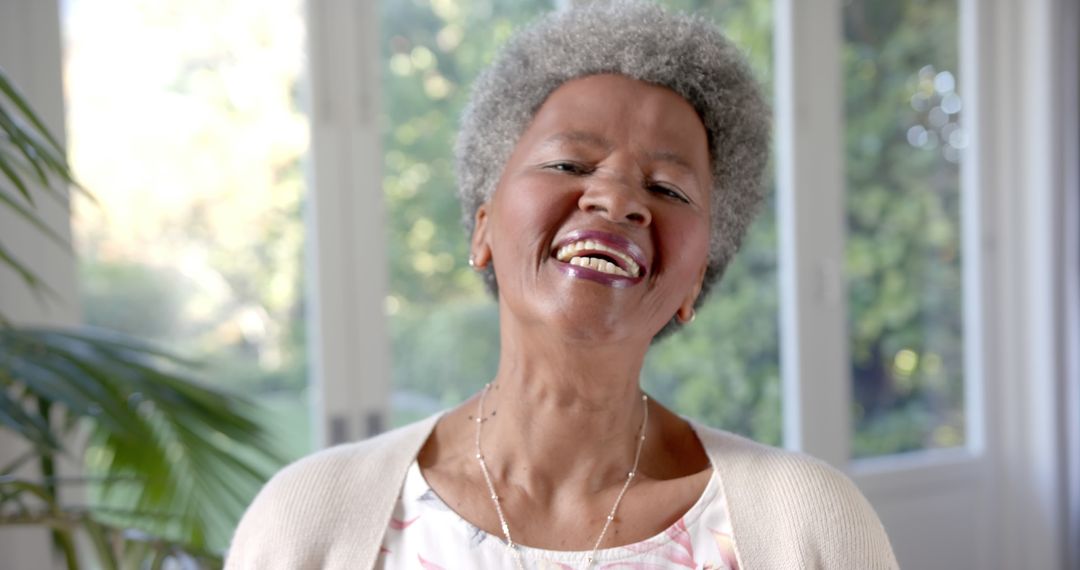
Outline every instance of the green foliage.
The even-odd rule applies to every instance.
[[[407,342],[396,342],[393,347],[395,373],[401,380],[395,384],[394,421],[398,424],[421,418],[464,400],[475,390],[473,383],[478,379],[488,379],[495,376],[499,344],[497,308],[490,301],[481,300],[477,302],[460,302],[429,311],[411,309],[400,313],[392,322],[394,339],[407,339]]]
[[[461,229],[451,150],[453,146],[459,112],[465,104],[471,82],[516,27],[531,20],[550,7],[547,0],[518,1],[491,2],[382,2],[382,46],[388,62],[383,74],[384,134],[384,185],[388,216],[388,256],[395,297],[409,305],[430,305],[462,297],[478,298],[480,286],[466,266],[467,252]]]
[[[953,0],[929,0],[897,3],[858,1],[845,7],[845,87],[847,119],[848,248],[847,253],[855,406],[855,457],[959,444],[963,434],[963,359],[960,236],[960,202],[956,113],[943,113],[948,98],[957,97],[947,83],[958,68],[957,3]]]
[[[228,535],[239,514],[274,467],[281,463],[273,443],[256,423],[254,406],[246,399],[201,385],[188,375],[194,364],[130,338],[95,330],[81,331],[21,327],[0,329],[0,422],[32,443],[36,451],[6,466],[0,477],[31,484],[10,474],[23,463],[37,458],[50,463],[56,453],[69,453],[61,443],[88,429],[85,471],[94,505],[85,513],[65,514],[116,528],[140,528],[170,543],[183,544],[200,551],[224,547],[219,538]],[[59,489],[53,489],[46,504],[10,512],[0,511],[0,524],[11,524],[56,510]]]
[[[220,555],[183,544],[99,522],[102,510],[81,509],[63,506],[56,500],[54,491],[49,484],[7,476],[0,476],[0,509],[6,511],[3,524],[44,526],[51,529],[58,538],[68,569],[78,569],[83,565],[75,550],[76,536],[83,534],[93,549],[96,565],[87,565],[105,570],[126,570],[161,569],[168,563],[178,564],[184,568],[220,568],[224,564]],[[28,508],[29,501],[41,504],[40,508]],[[83,479],[78,482],[93,482]]]

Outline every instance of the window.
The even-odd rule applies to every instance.
[[[958,6],[956,1],[894,2],[856,0],[845,3],[843,52],[846,122],[847,237],[846,258],[854,404],[853,456],[861,457],[964,444],[964,357],[961,246],[961,202],[959,164],[967,139],[959,119],[964,104],[958,92]]]
[[[300,0],[266,3],[248,0],[203,3],[126,0],[104,4],[85,0],[68,0],[62,6],[65,54],[64,68],[70,157],[77,175],[100,201],[100,205],[80,203],[74,220],[86,322],[157,341],[172,350],[205,361],[204,381],[253,396],[267,406],[267,423],[289,458],[311,450],[302,258],[304,228],[300,217],[306,191],[301,163],[308,146],[308,121],[298,99],[298,83],[304,68],[304,22]]]

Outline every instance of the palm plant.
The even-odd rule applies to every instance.
[[[272,468],[281,463],[251,401],[196,382],[199,364],[160,349],[147,342],[98,329],[19,326],[0,313],[0,426],[26,440],[28,451],[18,457],[0,458],[0,525],[45,525],[70,569],[81,567],[75,536],[84,532],[96,553],[96,565],[105,568],[158,568],[170,557],[205,567],[221,566],[221,555],[211,551],[211,537],[226,536],[239,513]],[[38,215],[38,200],[55,200],[66,206],[68,189],[93,197],[76,182],[61,146],[0,67],[0,204],[68,252],[72,247]],[[13,270],[42,303],[55,296],[47,283],[0,242],[0,265]],[[59,478],[56,464],[62,455],[85,463],[81,477]],[[74,505],[62,499],[62,491],[75,484],[87,488],[90,505]],[[34,465],[38,476],[19,475]]]

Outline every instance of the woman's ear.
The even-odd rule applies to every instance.
[[[696,317],[694,306],[698,297],[700,294],[707,269],[707,265],[702,268],[695,285],[683,301],[676,313],[677,318],[681,324],[685,325],[691,323]]]
[[[491,249],[488,240],[489,233],[488,228],[489,215],[488,210],[488,203],[484,203],[477,210],[475,216],[475,222],[470,244],[470,252],[469,263],[472,268],[478,270],[486,268],[491,260]]]

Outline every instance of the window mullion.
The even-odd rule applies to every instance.
[[[843,276],[845,217],[845,190],[842,155],[844,126],[843,107],[841,3],[837,0],[810,3],[797,0],[777,0],[775,37],[778,206],[780,246],[781,330],[781,367],[783,376],[784,440],[786,447],[810,453],[840,467],[846,464],[850,455],[850,371],[848,350],[846,289]]]
[[[310,309],[309,336],[315,392],[313,400],[317,445],[333,444],[374,434],[384,428],[390,388],[389,338],[383,304],[387,289],[387,270],[381,182],[381,143],[378,125],[380,85],[377,3],[308,0],[309,83],[312,123],[311,162],[308,169],[312,199],[308,209],[308,270],[311,282],[308,300]]]

